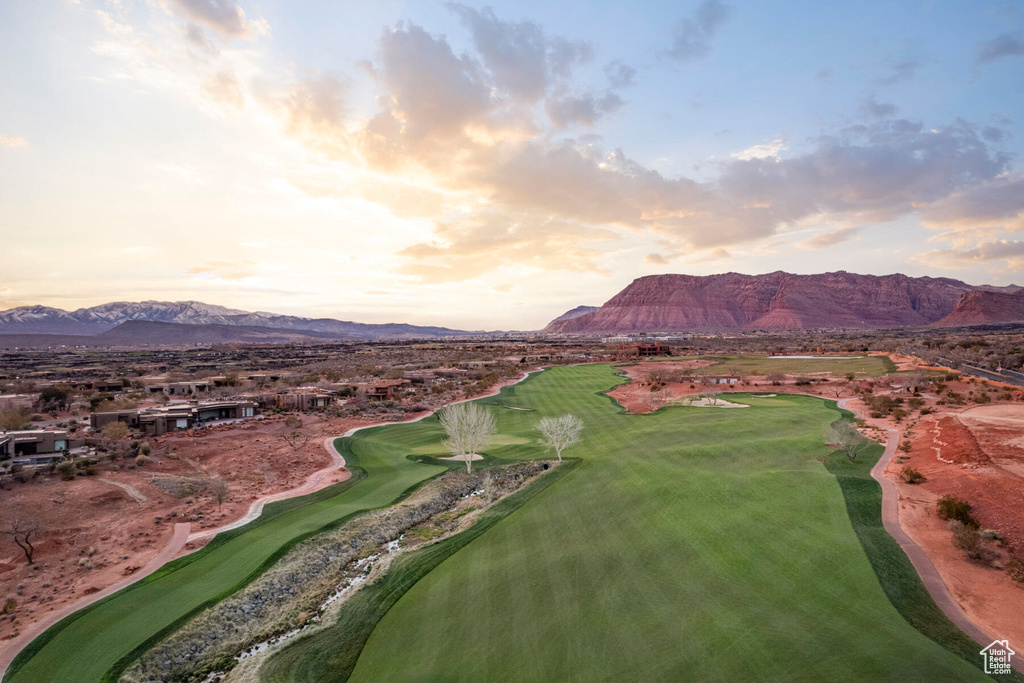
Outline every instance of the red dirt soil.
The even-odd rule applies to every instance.
[[[13,599],[18,603],[14,614],[0,615],[0,645],[51,612],[70,606],[82,597],[96,593],[141,570],[168,546],[176,523],[191,522],[191,534],[233,523],[246,515],[252,502],[271,494],[290,491],[303,485],[311,474],[328,466],[331,460],[324,448],[324,439],[341,435],[354,428],[382,424],[381,419],[324,418],[313,413],[301,415],[309,441],[294,450],[280,435],[286,428],[280,416],[148,439],[152,447],[151,460],[142,467],[134,467],[134,461],[118,462],[119,471],[107,471],[108,462],[101,463],[99,474],[64,482],[56,475],[40,476],[26,484],[10,483],[0,494],[0,530],[16,517],[38,520],[41,532],[33,541],[35,565],[29,566],[22,552],[9,537],[0,537],[0,600]],[[176,499],[153,484],[155,475],[222,477],[229,486],[228,497],[221,508],[205,493]],[[313,491],[349,478],[349,470],[341,468],[319,479]],[[177,556],[196,550],[216,534],[184,544]],[[520,381],[520,377],[501,381],[485,394],[497,393],[498,388]],[[411,420],[428,413],[410,413],[395,419]],[[147,499],[140,502],[128,492],[133,489]]]
[[[254,499],[302,485],[308,475],[328,465],[330,459],[323,447],[323,438],[372,422],[352,419],[324,419],[309,414],[302,417],[311,439],[294,451],[279,435],[284,426],[280,417],[223,426],[190,435],[173,435],[148,440],[153,448],[149,463],[133,468],[133,461],[118,461],[119,471],[108,471],[109,463],[101,463],[99,474],[64,482],[57,476],[39,476],[27,484],[11,483],[0,494],[0,529],[14,518],[33,518],[41,524],[38,539],[34,538],[35,564],[29,567],[21,550],[7,537],[0,538],[0,598],[17,600],[16,613],[0,617],[0,640],[8,640],[41,616],[129,576],[157,556],[170,540],[175,522],[191,521],[192,531],[226,524],[243,516]],[[228,483],[228,497],[219,511],[216,501],[202,493],[177,499],[152,483],[159,475],[221,477]],[[323,487],[348,477],[348,470],[341,469],[320,481]],[[146,500],[140,501],[111,481],[136,489]],[[186,546],[190,551],[202,543]]]
[[[896,483],[900,496],[900,522],[904,529],[929,555],[957,602],[976,623],[995,637],[1008,639],[1015,644],[1024,644],[1024,586],[1013,581],[1000,569],[1011,554],[1024,558],[1024,404],[989,404],[955,412],[942,412],[922,418],[910,434],[911,450],[892,461],[885,474]],[[989,543],[989,562],[972,562],[952,545],[948,524],[936,516],[936,502],[939,497],[951,494],[966,500],[983,529],[994,529],[1004,536],[1004,547]],[[917,468],[926,478],[925,483],[914,485],[903,483],[898,474],[905,467]]]

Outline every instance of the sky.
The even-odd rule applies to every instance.
[[[598,2],[338,2],[291,0],[5,0],[0,15],[0,309],[36,304],[71,309],[119,300],[196,300],[243,309],[371,322],[404,322],[472,329],[535,329],[571,307],[601,304],[638,277],[661,273],[857,272],[957,278],[973,284],[1024,283],[1024,2]]]

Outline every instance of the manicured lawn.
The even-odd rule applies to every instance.
[[[919,633],[897,611],[883,591],[853,527],[839,483],[819,460],[829,452],[821,443],[822,428],[840,415],[828,402],[790,395],[760,400],[741,395],[729,398],[752,404],[748,410],[727,410],[673,407],[648,416],[628,416],[600,392],[617,383],[608,365],[552,369],[488,402],[527,407],[535,412],[498,410],[501,432],[526,437],[537,417],[571,411],[585,419],[587,440],[573,452],[583,460],[580,466],[434,569],[403,595],[378,624],[356,662],[352,681],[412,680],[967,680],[983,678],[979,670]],[[341,680],[337,668],[304,666],[291,673],[276,667],[274,680]],[[535,446],[503,446],[501,457],[534,457]]]
[[[810,359],[793,359],[745,354],[743,355],[712,355],[672,358],[665,360],[676,360],[699,359],[716,361],[716,365],[711,367],[713,373],[723,373],[728,369],[735,368],[743,375],[764,375],[771,372],[779,372],[795,375],[803,373],[819,373],[828,372],[834,377],[842,377],[851,371],[859,377],[874,377],[896,372],[896,367],[887,356],[865,356],[861,358],[839,359],[814,358]],[[851,353],[843,355],[857,356],[862,354]]]
[[[387,439],[367,439],[375,430],[363,430],[339,447],[351,466],[360,466],[367,476],[349,485],[344,483],[324,492],[274,505],[264,516],[245,528],[211,542],[211,549],[183,559],[150,577],[62,621],[41,636],[12,665],[13,672],[3,679],[16,683],[60,682],[81,683],[101,680],[115,664],[173,624],[211,601],[220,599],[244,585],[294,541],[366,509],[387,506],[413,486],[445,469],[406,460],[407,449],[391,446]],[[423,422],[404,426],[408,432],[424,434],[425,441],[436,441],[436,426],[424,428]]]

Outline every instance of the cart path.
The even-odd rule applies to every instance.
[[[899,521],[899,498],[897,486],[884,475],[885,470],[897,451],[901,438],[900,430],[877,423],[878,428],[884,429],[888,434],[885,451],[876,464],[871,468],[871,475],[882,487],[882,519],[884,528],[897,542],[907,555],[932,598],[938,606],[954,624],[981,646],[987,645],[995,640],[970,619],[955,600],[932,561],[925,552],[902,528]],[[838,400],[838,407],[857,413],[846,406],[853,398]]]
[[[16,637],[4,643],[0,656],[0,669],[6,673],[7,668],[20,651],[49,628],[69,615],[82,609],[142,579],[156,571],[174,558],[185,545],[189,537],[190,523],[175,523],[172,536],[167,545],[142,569],[95,593],[83,597],[73,603],[51,613],[30,625]]]
[[[7,669],[16,656],[37,637],[64,618],[150,575],[178,556],[188,543],[214,536],[218,533],[239,527],[254,520],[261,514],[265,504],[308,494],[318,490],[323,479],[326,475],[345,466],[345,461],[334,445],[337,439],[351,436],[361,430],[387,425],[417,422],[434,415],[436,410],[401,422],[385,422],[352,428],[339,437],[326,437],[323,443],[331,459],[328,466],[311,474],[302,486],[268,495],[253,502],[245,516],[234,522],[218,527],[191,533],[191,525],[187,522],[175,524],[173,535],[166,546],[143,568],[118,582],[51,613],[29,626],[16,637],[3,643],[0,647],[0,678],[6,675]],[[457,401],[461,403],[499,395],[502,388],[520,383],[536,372],[542,372],[542,368],[526,372],[514,381],[501,384],[490,393]],[[138,499],[128,489],[135,487],[104,478],[105,482],[125,489],[132,497]]]

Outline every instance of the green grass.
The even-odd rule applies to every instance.
[[[622,381],[614,368],[604,365],[552,369],[480,402],[494,408],[503,438],[476,467],[543,455],[532,427],[540,417],[572,411],[586,421],[585,442],[566,454],[581,457],[581,465],[519,509],[509,510],[476,531],[407,555],[391,582],[359,600],[376,601],[351,615],[324,653],[300,640],[277,656],[303,647],[310,664],[268,664],[273,675],[286,680],[321,680],[354,665],[353,680],[640,679],[734,680],[849,679],[965,680],[981,678],[976,668],[915,630],[898,612],[926,601],[906,577],[907,568],[871,527],[869,496],[847,510],[851,482],[832,475],[822,463],[821,429],[840,414],[827,401],[790,395],[765,400],[734,393],[729,399],[751,404],[745,411],[670,407],[646,416],[629,415],[603,393]],[[339,445],[366,477],[315,495],[284,502],[245,529],[218,537],[210,546],[55,626],[27,649],[5,681],[98,681],[121,670],[141,651],[193,613],[245,585],[296,541],[367,509],[387,505],[443,469],[432,456],[443,435],[436,419],[363,431]],[[888,554],[891,576],[872,568]]]
[[[918,632],[901,616],[883,590],[850,520],[840,483],[823,465],[822,428],[840,415],[828,402],[798,395],[759,400],[740,395],[729,397],[752,405],[747,411],[671,407],[646,416],[627,415],[603,393],[619,380],[608,366],[589,366],[548,370],[491,401],[531,408],[536,412],[498,410],[501,433],[527,436],[537,417],[572,411],[586,421],[586,440],[571,453],[583,459],[578,469],[442,563],[410,588],[377,624],[356,662],[352,681],[406,680],[969,680],[983,677],[977,668]],[[273,664],[274,680],[318,680],[329,672],[314,663],[298,667]],[[534,457],[531,446],[511,447],[502,457]],[[334,657],[302,646],[307,657]]]
[[[932,600],[909,559],[897,543],[884,529],[881,514],[882,489],[869,473],[885,449],[880,445],[876,444],[852,464],[842,453],[837,452],[826,459],[826,467],[836,478],[843,492],[851,522],[884,591],[898,611],[919,631],[973,663],[979,662],[979,645],[953,624]],[[1016,674],[1012,676],[993,676],[1000,680],[1024,682],[1024,676]],[[846,416],[851,419],[854,414],[846,412]]]
[[[307,680],[328,683],[347,680],[367,639],[378,622],[408,589],[442,562],[495,525],[570,471],[580,461],[572,460],[565,463],[483,513],[472,527],[437,543],[402,556],[396,560],[382,579],[359,591],[346,603],[335,624],[309,637],[303,638],[275,655],[261,671],[261,678],[269,682]]]
[[[764,375],[771,372],[779,372],[793,375],[817,373],[829,373],[834,377],[842,377],[851,371],[859,377],[875,377],[896,372],[897,368],[888,356],[865,356],[861,358],[828,360],[820,359],[788,359],[768,356],[744,355],[711,355],[667,358],[663,360],[713,360],[717,364],[711,367],[711,373],[725,373],[727,369],[735,368],[742,375]],[[857,353],[841,354],[842,355],[857,356],[862,354]],[[811,354],[792,354],[796,355],[813,355]]]
[[[353,438],[339,440],[338,447],[359,476],[318,493],[270,505],[260,518],[244,528],[217,536],[208,548],[175,562],[142,581],[59,622],[21,652],[3,680],[16,683],[100,681],[122,670],[142,651],[189,616],[243,587],[298,541],[365,510],[389,505],[415,486],[446,469],[440,466],[417,463],[405,458],[407,451],[384,440],[370,438],[377,429],[360,431]],[[404,426],[413,442],[416,434],[422,434],[424,443],[436,441],[436,419]]]

